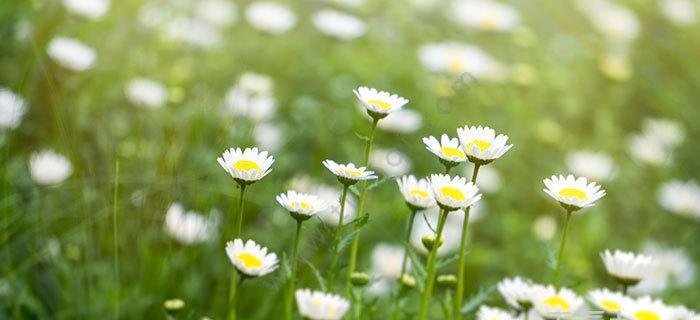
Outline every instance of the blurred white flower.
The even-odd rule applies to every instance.
[[[542,317],[547,319],[570,318],[578,312],[584,306],[584,300],[571,290],[567,288],[563,287],[557,290],[554,286],[548,286],[536,290],[533,296],[533,302],[535,311]]]
[[[477,313],[476,318],[478,320],[514,320],[519,318],[508,312],[499,308],[495,308],[489,307],[485,305],[481,305]]]
[[[49,149],[39,152],[32,153],[29,160],[29,167],[30,173],[33,179],[37,184],[49,186],[59,184],[69,178],[73,172],[71,163],[68,158]]]
[[[683,216],[691,216],[696,218],[700,218],[700,185],[696,182],[691,180],[686,182],[684,182],[677,180],[673,180],[663,184],[660,188],[658,194],[658,201],[665,209],[673,213]]]
[[[277,102],[272,94],[273,84],[272,79],[268,76],[250,72],[242,74],[237,84],[230,89],[225,98],[225,105],[229,112],[235,116],[244,116],[256,121],[267,120],[273,116],[276,110]]]
[[[578,0],[579,7],[588,18],[596,29],[611,40],[618,41],[622,43],[626,43],[637,38],[639,34],[640,24],[636,15],[630,10],[624,7],[618,5],[609,0]]]
[[[652,257],[642,254],[636,254],[632,252],[625,252],[618,250],[612,251],[606,250],[600,254],[607,271],[616,281],[625,286],[631,286],[635,285],[648,276],[653,270],[655,261]]]
[[[364,22],[358,18],[352,15],[337,11],[328,9],[324,9],[315,13],[312,18],[313,23],[319,31],[327,35],[343,40],[351,40],[360,37],[366,33],[366,26]]]
[[[695,265],[690,257],[680,248],[670,248],[654,243],[647,243],[643,248],[642,253],[652,257],[655,262],[655,266],[651,271],[648,276],[637,285],[630,288],[630,291],[636,294],[650,294],[659,293],[673,287],[680,288],[686,287],[693,283],[695,279]]]
[[[125,88],[125,94],[129,101],[135,105],[154,109],[162,107],[166,102],[168,93],[166,87],[162,84],[153,80],[144,78],[134,78],[128,82]]]
[[[175,41],[183,42],[196,47],[209,48],[217,44],[221,41],[221,36],[218,30],[205,21],[198,19],[194,19],[182,16],[179,16],[169,21],[164,31],[166,38]]]
[[[330,293],[326,293],[319,291],[312,291],[308,289],[299,289],[295,291],[295,296],[298,310],[302,317],[312,320],[337,320],[342,319],[350,308],[350,302],[341,296]]]
[[[678,122],[669,119],[655,118],[648,118],[643,121],[642,130],[648,136],[654,137],[664,144],[669,147],[675,147],[682,143],[685,138],[684,128]]]
[[[362,6],[365,2],[365,0],[325,0],[325,2],[327,2],[331,4],[335,4],[341,6],[351,8],[356,8]]]
[[[372,152],[369,161],[371,167],[375,168],[386,176],[389,177],[397,177],[406,174],[411,170],[412,164],[409,157],[397,149],[389,149],[375,148]]]
[[[667,147],[658,139],[647,134],[633,134],[628,141],[628,148],[632,157],[638,161],[648,165],[659,166],[668,163],[671,157]]]
[[[378,123],[378,128],[388,131],[406,134],[408,133],[412,133],[418,130],[422,127],[422,116],[417,111],[406,109],[402,109],[392,113],[392,117],[387,117]]]
[[[101,18],[108,10],[110,6],[110,0],[63,0],[62,2],[64,7],[71,13],[77,15],[94,20]]]
[[[532,226],[532,232],[539,240],[544,241],[550,241],[555,236],[558,226],[556,220],[552,217],[548,215],[543,215],[536,218]]]
[[[245,15],[248,23],[256,29],[273,34],[281,34],[285,33],[292,28],[296,24],[297,18],[295,14],[286,6],[276,2],[261,1],[250,4],[245,11]]]
[[[451,12],[453,17],[458,23],[471,28],[486,30],[501,31],[510,31],[517,27],[520,23],[520,18],[518,13],[513,7],[491,0],[457,0],[452,3]]]
[[[316,195],[330,205],[327,209],[318,213],[319,218],[326,224],[334,227],[338,225],[340,216],[340,202],[341,190],[327,185],[318,185],[311,188],[309,192]],[[346,200],[344,211],[343,220],[344,224],[352,222],[356,215],[356,200],[353,195],[349,193]]]
[[[169,235],[179,242],[185,244],[191,244],[205,242],[210,240],[215,236],[218,225],[218,218],[215,216],[206,217],[194,211],[185,211],[184,207],[179,203],[172,203],[166,213],[164,228]]]
[[[427,235],[435,235],[434,230],[437,228],[439,213],[438,207],[433,207],[422,211],[418,212],[415,218],[413,227],[410,238],[410,244],[419,252],[427,255],[428,253],[422,242],[422,238]],[[462,226],[464,219],[464,212],[463,210],[449,212],[442,234],[442,244],[437,251],[438,256],[446,256],[458,250],[460,245],[462,230]]]
[[[696,3],[690,0],[659,0],[659,4],[661,11],[668,20],[677,25],[682,26],[687,26],[695,24],[697,21],[697,15],[698,15]]]
[[[7,88],[0,87],[0,130],[17,128],[20,124],[24,115],[27,110],[27,105],[24,99]]]
[[[256,145],[260,146],[262,149],[269,150],[273,152],[278,151],[282,145],[284,141],[284,132],[280,126],[272,123],[259,123],[255,125],[253,135]]]
[[[615,165],[612,159],[607,154],[600,152],[594,152],[583,150],[569,152],[566,157],[566,164],[568,169],[575,175],[585,177],[591,180],[603,182],[609,181],[614,177]]]
[[[372,271],[373,275],[394,279],[398,279],[401,275],[401,271],[405,250],[403,246],[397,245],[392,245],[385,243],[378,243],[371,252],[372,262]],[[407,271],[410,270],[410,263],[407,262]]]
[[[533,299],[538,290],[545,288],[540,285],[534,283],[528,279],[524,279],[518,276],[511,278],[506,278],[500,281],[497,285],[497,289],[502,297],[511,308],[519,311],[523,311],[529,308],[533,303]]]
[[[613,292],[609,290],[604,288],[605,289],[598,289],[589,291],[588,295],[589,299],[594,306],[609,315],[617,315],[622,309],[625,304],[629,302],[630,298],[619,292]]]
[[[236,20],[237,9],[234,3],[228,0],[199,0],[197,2],[196,13],[197,17],[212,25],[219,27],[224,27],[232,25]]]
[[[78,40],[65,37],[54,37],[49,43],[47,49],[47,54],[53,61],[69,70],[76,71],[85,71],[91,68],[95,62],[96,56],[95,51]]]
[[[500,63],[495,60],[480,48],[470,45],[454,42],[442,42],[440,43],[431,43],[421,46],[418,51],[419,58],[423,65],[432,72],[445,73],[450,73],[456,75],[461,75],[466,73],[470,76],[478,79],[497,80],[502,80],[504,75],[504,70]]]
[[[492,166],[481,166],[478,173],[476,184],[480,191],[484,193],[494,193],[500,190],[501,186],[501,177],[497,170]],[[465,168],[463,176],[470,178],[473,172],[474,166],[473,164],[468,164]]]
[[[627,319],[634,320],[647,320],[651,319],[670,320],[673,314],[672,310],[661,301],[652,298],[648,296],[644,296],[636,299],[628,299],[622,304],[621,316]]]

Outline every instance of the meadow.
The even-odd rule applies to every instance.
[[[22,0],[0,2],[0,183],[0,319],[473,319],[482,320],[581,319],[591,315],[638,320],[698,320],[700,315],[700,283],[696,269],[700,259],[700,97],[700,2],[695,0],[450,0],[274,0]],[[275,257],[244,244],[249,238]]]

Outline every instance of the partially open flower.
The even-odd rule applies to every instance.
[[[654,261],[652,257],[640,254],[635,254],[631,252],[625,252],[617,250],[613,253],[607,250],[600,254],[605,265],[607,272],[619,283],[626,286],[632,286],[638,283],[649,274],[651,273],[654,267]]]

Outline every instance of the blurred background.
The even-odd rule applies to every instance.
[[[567,246],[563,283],[583,295],[591,288],[612,285],[598,254],[607,248],[643,252],[661,260],[654,275],[631,290],[636,294],[650,294],[668,303],[700,308],[700,287],[695,268],[700,258],[700,161],[700,107],[700,37],[698,19],[700,0],[591,0],[569,1],[416,0],[394,1],[346,0],[311,1],[177,0],[24,0],[0,2],[0,145],[2,193],[0,200],[0,318],[29,319],[123,318],[128,319],[164,318],[163,301],[174,298],[185,300],[185,319],[223,318],[231,266],[224,252],[227,220],[239,198],[236,184],[215,160],[227,147],[259,147],[276,157],[272,173],[249,189],[244,234],[281,256],[291,250],[295,223],[274,199],[288,189],[315,193],[336,202],[340,185],[320,163],[325,159],[360,164],[370,123],[351,90],[364,85],[395,93],[412,100],[404,109],[381,122],[369,166],[383,178],[411,174],[421,177],[444,170],[436,157],[426,150],[421,137],[446,133],[455,138],[457,126],[485,125],[509,136],[515,148],[479,173],[479,184],[484,194],[471,227],[467,286],[470,294],[489,289],[503,277],[519,275],[544,283],[552,279],[549,258],[558,241],[564,211],[544,193],[542,179],[555,174],[577,174],[601,183],[609,195],[575,218]],[[362,229],[359,269],[375,276],[369,290],[377,319],[382,319],[401,259],[403,232],[408,211],[393,179],[386,179],[370,191],[365,208],[372,220]],[[337,212],[332,210],[304,225],[299,286],[319,289],[314,270],[325,268]],[[282,313],[283,273],[279,271],[244,285],[239,308],[245,319],[278,319]],[[454,215],[453,232],[446,234],[446,244],[459,239],[460,215]],[[413,242],[418,250],[426,219],[418,218]],[[472,167],[463,165],[452,171],[469,177]],[[443,256],[452,255],[459,245],[443,247]],[[503,300],[491,293],[489,303],[504,306]],[[440,271],[455,273],[455,261]]]

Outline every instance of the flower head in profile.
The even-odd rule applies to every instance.
[[[626,319],[635,320],[671,320],[673,315],[673,310],[661,301],[654,299],[648,296],[644,296],[636,299],[630,299],[623,304],[622,309],[622,314]]]
[[[291,190],[277,196],[276,199],[280,205],[289,211],[293,218],[301,221],[309,219],[321,211],[326,210],[328,206],[326,202],[318,197],[317,196],[303,193],[298,193],[295,191]]]
[[[573,212],[583,208],[593,206],[597,200],[605,196],[606,192],[598,185],[594,182],[589,182],[585,177],[575,178],[572,174],[565,177],[561,175],[557,177],[553,175],[550,179],[544,179],[543,181],[546,187],[545,192],[560,203],[566,210]]]
[[[496,135],[495,131],[488,127],[470,127],[466,126],[457,130],[462,147],[470,162],[477,164],[487,164],[503,156],[507,151],[511,149],[513,145],[506,145],[508,140],[508,136],[502,134]]]
[[[274,271],[278,266],[278,260],[275,253],[268,253],[268,249],[257,244],[253,240],[249,240],[244,243],[241,239],[234,239],[236,240],[227,242],[226,248],[226,252],[231,262],[238,271],[245,276],[254,277],[264,276]]]
[[[482,305],[479,309],[477,313],[476,320],[513,320],[518,319],[514,315],[506,311],[499,308],[495,308],[486,306],[487,305]]]
[[[641,254],[635,254],[631,252],[625,252],[617,250],[613,252],[607,250],[601,253],[601,257],[605,265],[607,271],[615,280],[623,285],[628,286],[636,285],[638,283],[653,271],[654,267],[654,260],[652,257]]]
[[[423,210],[432,207],[436,205],[432,190],[427,180],[425,179],[417,179],[412,175],[397,178],[397,183],[400,191],[409,207],[414,210]]]
[[[218,219],[214,217],[205,217],[194,211],[185,211],[184,207],[179,203],[172,203],[166,214],[165,221],[165,230],[169,235],[181,243],[186,244],[191,244],[209,241],[216,234],[216,230],[218,223]]]
[[[698,218],[700,218],[700,185],[696,182],[691,180],[686,182],[675,180],[664,183],[658,191],[658,202],[667,210],[675,214],[682,216],[688,216]]]
[[[459,23],[467,27],[477,29],[491,31],[510,31],[517,27],[520,23],[520,18],[517,11],[511,7],[492,0],[461,0],[453,2],[452,10],[453,18]]]
[[[433,174],[429,179],[429,183],[436,201],[441,208],[448,211],[454,211],[466,208],[472,205],[481,199],[481,194],[478,194],[478,188],[471,182],[467,182],[466,178],[457,176],[453,177],[441,174]]]
[[[629,302],[630,298],[619,292],[614,292],[607,289],[596,289],[589,292],[588,295],[589,299],[593,305],[597,308],[601,310],[609,315],[616,315],[620,313],[624,305]]]
[[[447,134],[443,134],[439,142],[434,136],[424,137],[423,141],[426,146],[426,149],[435,155],[439,157],[441,162],[447,167],[452,167],[467,161],[467,157],[460,147],[458,138],[450,138]]]
[[[539,289],[534,295],[533,302],[534,308],[539,315],[546,319],[560,319],[569,318],[575,314],[580,310],[584,303],[583,299],[577,295],[571,290],[567,288],[561,288],[558,290],[552,286],[547,286]]]
[[[297,307],[301,316],[313,320],[338,320],[343,318],[350,306],[349,301],[342,297],[334,294],[317,291],[312,291],[309,289],[299,289],[295,291]]]
[[[160,108],[167,102],[168,92],[164,85],[151,79],[141,78],[134,78],[125,86],[125,94],[129,101],[135,105],[153,109]]]
[[[251,184],[261,179],[271,172],[270,168],[274,161],[273,157],[268,155],[267,151],[259,152],[256,147],[243,150],[239,148],[231,148],[225,151],[222,156],[217,159],[219,163],[234,179],[238,184],[245,185]]]
[[[343,164],[339,164],[331,160],[323,160],[323,165],[336,176],[340,183],[347,185],[352,185],[360,181],[364,180],[368,180],[377,179],[377,177],[373,171],[366,170],[366,167],[356,167],[353,163]]]
[[[506,278],[500,281],[497,285],[497,289],[508,305],[515,310],[522,311],[529,309],[532,305],[532,299],[535,292],[541,288],[541,285],[534,284],[531,280],[518,277]]]
[[[355,94],[367,111],[370,116],[376,120],[382,119],[391,113],[400,110],[403,106],[409,102],[409,100],[395,94],[366,87],[360,87],[354,90]]]
[[[47,186],[52,186],[60,184],[71,176],[73,171],[70,160],[66,157],[51,150],[45,150],[45,151],[34,153],[30,156],[29,163],[29,167],[30,173],[33,179],[37,184]]]
[[[26,102],[23,98],[6,88],[0,87],[0,130],[5,129],[13,129],[18,127],[21,122],[23,117],[27,110]]]
[[[50,58],[57,63],[67,69],[78,72],[88,70],[93,66],[96,56],[94,49],[77,40],[64,37],[55,37],[49,43],[47,49],[47,53]]]
[[[272,34],[283,34],[293,28],[297,21],[297,15],[286,6],[277,2],[260,1],[258,2],[254,2],[247,7],[245,11],[245,16],[249,24],[258,30]]]

